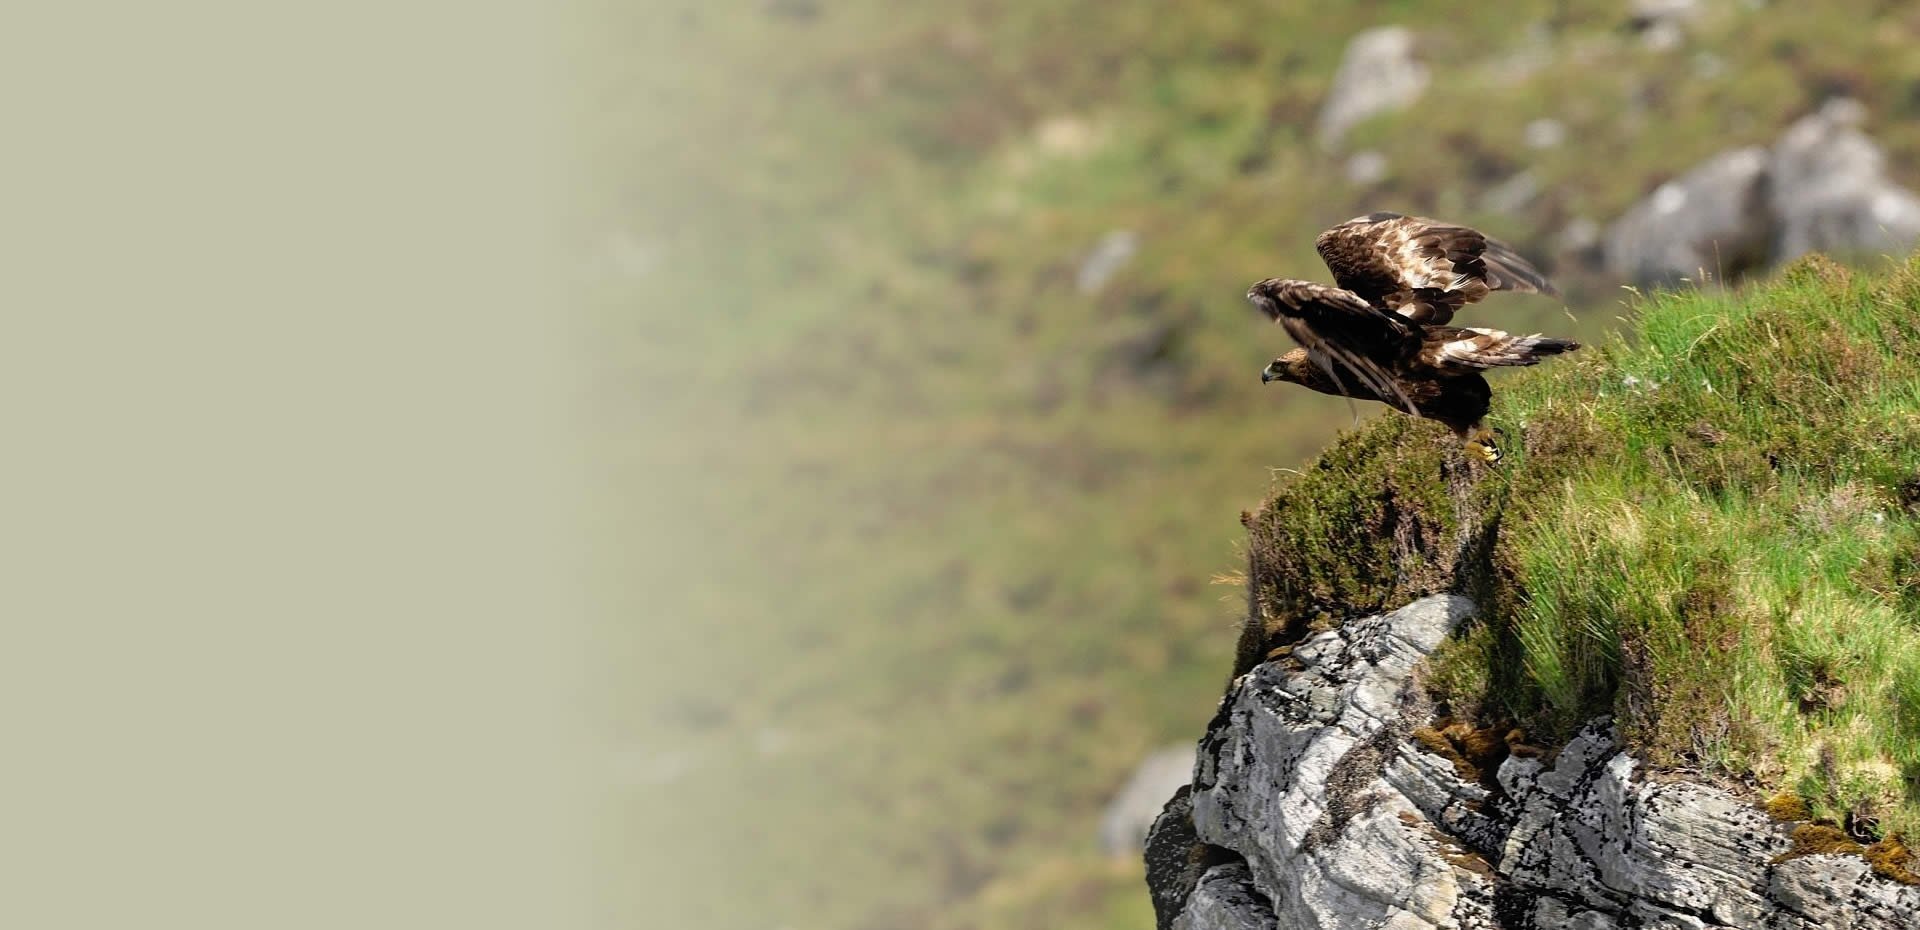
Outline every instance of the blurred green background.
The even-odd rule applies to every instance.
[[[1318,230],[1355,214],[1387,209],[1467,222],[1512,243],[1562,283],[1566,299],[1495,298],[1470,323],[1596,339],[1615,325],[1622,283],[1596,256],[1606,225],[1665,181],[1732,145],[1765,144],[1834,95],[1864,102],[1890,177],[1920,183],[1920,5],[1861,1],[1803,4],[1700,0],[1689,14],[1655,22],[1629,2],[1265,2],[756,0],[595,5],[577,53],[594,194],[578,275],[594,296],[588,424],[597,438],[602,580],[616,619],[599,638],[614,804],[602,820],[607,916],[629,926],[731,928],[1147,928],[1153,924],[1137,858],[1103,855],[1094,839],[1102,809],[1145,754],[1198,737],[1223,686],[1243,606],[1240,514],[1354,418],[1341,401],[1256,382],[1260,366],[1291,344],[1244,305],[1246,285],[1268,275],[1327,279],[1311,247]],[[1430,81],[1416,103],[1362,120],[1331,144],[1315,130],[1350,38],[1388,24],[1407,28]]]

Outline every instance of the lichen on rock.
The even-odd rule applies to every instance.
[[[1864,856],[1805,849],[1806,825],[1777,820],[1759,806],[1714,787],[1673,778],[1648,779],[1607,718],[1594,721],[1551,757],[1513,753],[1500,762],[1490,787],[1413,734],[1432,725],[1434,709],[1419,680],[1426,659],[1477,608],[1468,598],[1442,593],[1305,637],[1283,661],[1260,663],[1235,680],[1201,743],[1191,793],[1176,796],[1149,838],[1150,874],[1163,930],[1424,928],[1528,930],[1647,927],[1895,930],[1920,926],[1920,888],[1891,879]]]

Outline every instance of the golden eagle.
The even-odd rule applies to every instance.
[[[1473,229],[1383,211],[1352,219],[1320,234],[1315,245],[1339,287],[1287,279],[1265,279],[1248,290],[1247,299],[1286,329],[1301,347],[1273,360],[1262,372],[1262,382],[1289,381],[1331,395],[1379,401],[1453,428],[1473,457],[1492,464],[1501,456],[1483,422],[1492,393],[1481,372],[1492,367],[1534,365],[1544,358],[1580,348],[1574,341],[1536,335],[1516,336],[1497,330],[1446,326],[1458,309],[1497,290],[1557,295],[1545,277],[1511,249]]]

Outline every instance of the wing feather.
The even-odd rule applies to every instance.
[[[1558,295],[1548,279],[1510,247],[1471,228],[1419,217],[1377,213],[1354,219],[1323,232],[1315,245],[1339,285],[1372,304],[1425,324],[1446,324],[1460,308],[1484,298],[1491,290]]]
[[[1255,284],[1248,292],[1248,300],[1282,326],[1308,353],[1309,358],[1332,378],[1345,394],[1341,374],[1343,370],[1380,398],[1395,402],[1410,413],[1416,412],[1412,402],[1383,361],[1405,355],[1409,343],[1419,339],[1419,328],[1401,317],[1378,308],[1348,290],[1303,281],[1270,279]]]

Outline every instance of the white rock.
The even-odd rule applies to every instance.
[[[1558,147],[1566,141],[1567,131],[1565,124],[1557,119],[1547,118],[1539,118],[1528,123],[1523,130],[1525,145],[1535,149],[1549,149]]]
[[[1184,910],[1172,923],[1174,930],[1273,930],[1276,924],[1270,907],[1253,887],[1250,873],[1243,862],[1212,867],[1200,878]]]
[[[1414,57],[1414,34],[1404,27],[1389,26],[1372,29],[1356,35],[1348,44],[1319,117],[1317,136],[1323,148],[1334,149],[1352,127],[1373,116],[1407,107],[1420,98],[1430,82],[1430,74],[1426,66]]]
[[[1672,780],[1647,781],[1605,720],[1589,726],[1560,750],[1550,767],[1531,757],[1509,757],[1498,769],[1499,794],[1461,780],[1451,763],[1425,753],[1409,736],[1433,712],[1412,682],[1416,668],[1474,608],[1466,599],[1440,595],[1318,635],[1295,649],[1313,656],[1305,667],[1276,661],[1257,666],[1235,682],[1200,747],[1189,817],[1161,819],[1155,831],[1242,857],[1204,872],[1183,902],[1161,882],[1154,895],[1168,905],[1160,926],[1191,930],[1306,930],[1620,930],[1625,927],[1910,930],[1920,926],[1920,890],[1876,876],[1859,856],[1781,857],[1791,850],[1790,827],[1716,788]],[[1496,923],[1496,891],[1504,906]]]
[[[1530,170],[1522,170],[1491,188],[1482,197],[1483,208],[1489,212],[1503,214],[1516,214],[1537,197],[1541,188],[1537,177]]]
[[[1905,254],[1920,243],[1920,196],[1887,177],[1882,149],[1859,129],[1866,115],[1858,101],[1838,99],[1791,125],[1771,148],[1749,147],[1722,152],[1660,187],[1614,222],[1605,234],[1604,264],[1611,273],[1640,284],[1668,284],[1682,278],[1727,277],[1784,263],[1814,250],[1845,255]]]
[[[1353,184],[1363,186],[1373,185],[1386,178],[1389,171],[1389,162],[1384,154],[1376,150],[1366,150],[1355,153],[1347,159],[1345,170],[1348,181]]]
[[[1076,285],[1081,294],[1092,295],[1102,290],[1115,274],[1129,262],[1138,250],[1139,240],[1138,235],[1130,230],[1114,230],[1103,236],[1083,260],[1076,275]]]
[[[1885,176],[1885,154],[1858,128],[1866,117],[1864,106],[1852,99],[1836,99],[1789,127],[1770,152],[1770,205],[1780,225],[1775,260],[1787,261],[1812,251],[1842,253],[1907,253],[1920,238],[1920,197]]]
[[[1576,217],[1568,222],[1560,231],[1555,238],[1556,247],[1562,251],[1580,253],[1596,250],[1600,244],[1602,231],[1598,224],[1586,217]]]
[[[1722,152],[1663,185],[1609,226],[1604,236],[1604,264],[1608,271],[1626,280],[1644,284],[1666,284],[1685,278],[1699,280],[1701,276],[1728,277],[1765,266],[1773,259],[1774,223],[1765,189],[1769,162],[1767,151],[1756,146]]]
[[[1698,0],[1635,0],[1630,11],[1630,24],[1640,35],[1642,43],[1649,48],[1657,50],[1668,50],[1678,46],[1685,40],[1687,26],[1702,13]]]

